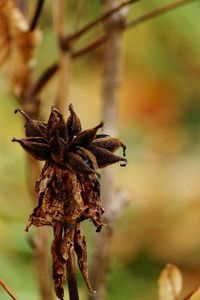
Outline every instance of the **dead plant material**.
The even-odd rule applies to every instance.
[[[28,75],[30,71],[33,67],[34,62],[35,62],[34,58],[35,52],[39,43],[41,39],[41,34],[40,29],[30,30],[29,25],[26,19],[23,14],[17,6],[15,1],[9,0],[0,0],[0,5],[0,66],[9,79],[11,87],[13,92],[16,96],[20,97],[28,82],[27,82],[29,77]]]
[[[30,216],[25,230],[27,231],[31,225],[40,226],[48,225],[53,227],[54,237],[51,248],[53,260],[53,274],[54,286],[56,294],[59,299],[64,299],[64,294],[63,287],[66,280],[66,275],[71,276],[66,271],[66,266],[73,255],[71,255],[75,250],[78,260],[78,264],[83,277],[90,291],[93,292],[88,279],[88,268],[87,261],[86,240],[83,232],[80,227],[80,223],[89,218],[94,224],[98,233],[102,227],[101,217],[104,211],[100,202],[100,189],[98,169],[117,162],[121,162],[121,166],[125,166],[127,162],[126,158],[112,154],[120,147],[122,147],[124,156],[126,147],[122,142],[115,138],[102,134],[97,134],[98,130],[103,127],[104,122],[101,122],[93,128],[82,131],[81,123],[70,103],[69,108],[70,114],[66,123],[58,109],[52,107],[50,116],[47,123],[40,122],[32,119],[22,110],[15,110],[22,114],[25,119],[25,124],[26,138],[22,139],[12,139],[17,142],[29,153],[35,158],[39,160],[44,160],[45,162],[40,178],[36,185],[35,189],[39,196],[38,205]]]

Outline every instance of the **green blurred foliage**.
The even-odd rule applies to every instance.
[[[175,263],[183,269],[186,291],[192,290],[200,281],[200,241],[199,237],[200,217],[200,192],[199,183],[200,169],[199,144],[200,124],[200,62],[199,58],[200,44],[199,2],[197,1],[125,32],[122,67],[122,77],[120,86],[119,115],[119,136],[126,143],[129,163],[125,169],[115,166],[117,184],[124,187],[130,202],[124,213],[116,231],[112,248],[112,264],[109,274],[107,300],[122,300],[131,299],[144,300],[157,299],[157,278],[162,267],[169,262]],[[23,136],[22,119],[12,113],[18,104],[11,94],[5,78],[0,77],[1,100],[0,123],[0,179],[1,183],[0,194],[0,228],[1,232],[0,249],[0,277],[7,282],[20,300],[39,299],[35,270],[30,247],[27,241],[27,236],[33,234],[34,228],[28,234],[23,231],[27,218],[32,209],[32,205],[26,186],[26,168],[23,151],[16,145],[10,142],[13,136]],[[73,102],[77,112],[82,120],[85,128],[92,126],[100,119],[101,103],[101,86],[103,53],[101,48],[76,60],[73,64],[69,99]],[[41,21],[41,27],[43,31],[43,39],[38,55],[37,75],[41,73],[49,64],[57,59],[57,47],[52,25],[51,2],[46,1]],[[42,95],[42,114],[48,116],[49,108],[56,95],[57,83],[55,77],[48,85]],[[87,0],[80,23],[82,25],[102,13],[101,1]],[[141,1],[132,7],[129,19],[132,19],[158,6],[158,1]],[[73,30],[75,6],[74,1],[69,1],[69,11],[66,11],[67,21],[67,30]],[[88,222],[84,225],[89,246],[89,259],[92,252],[92,243],[95,235],[93,226]],[[99,35],[102,31],[100,26],[77,43],[77,49],[84,45],[91,37]],[[85,287],[78,271],[78,279],[82,296],[85,292]],[[0,288],[0,299],[5,300],[10,299]],[[169,1],[159,1],[160,6]],[[35,4],[34,0],[31,4],[30,12]]]

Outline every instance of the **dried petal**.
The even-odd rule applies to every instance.
[[[73,138],[73,137],[78,135],[81,131],[82,130],[81,125],[80,119],[79,119],[74,110],[72,104],[70,104],[68,110],[69,108],[70,114],[70,115],[67,120],[66,125],[69,138],[70,142]]]
[[[17,142],[30,154],[35,158],[38,160],[48,160],[49,158],[49,145],[47,144],[45,139],[41,137],[32,137],[24,139],[19,139],[13,138],[12,140],[13,142]]]
[[[12,90],[16,96],[21,96],[24,90],[27,86],[29,80],[29,76],[31,68],[31,65],[33,65],[35,53],[41,39],[41,33],[39,29],[33,31],[29,31],[29,25],[27,21],[22,13],[16,5],[16,1],[10,0],[1,0],[0,3],[0,66],[9,78],[11,84]]]
[[[86,239],[80,227],[80,224],[77,224],[77,225],[74,238],[74,248],[78,258],[78,262],[79,268],[84,279],[86,284],[87,284],[89,290],[94,293],[94,292],[89,282],[88,274],[87,255],[87,250]]]
[[[114,163],[121,161],[125,162],[124,163],[119,165],[124,166],[127,164],[127,159],[119,156],[117,156],[112,153],[108,150],[104,148],[99,147],[94,145],[89,145],[91,146],[87,147],[95,156],[97,160],[98,166],[100,168],[102,168]]]
[[[63,138],[62,138],[57,135],[50,139],[49,143],[51,151],[51,157],[55,163],[62,164],[64,164],[66,148],[66,143]]]
[[[177,267],[169,263],[161,273],[158,281],[159,291],[159,300],[178,300],[182,289],[182,277],[181,273]]]
[[[61,224],[57,223],[54,229],[54,239],[52,243],[51,250],[52,255],[53,259],[53,276],[55,293],[60,300],[64,300],[64,291],[63,287],[66,280],[66,262],[63,258],[61,254],[62,244],[62,238],[63,228]]]

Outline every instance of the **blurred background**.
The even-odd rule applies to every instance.
[[[184,287],[184,295],[200,284],[200,183],[200,138],[200,21],[199,17],[200,3],[197,1],[162,16],[146,22],[125,32],[118,112],[118,123],[119,137],[127,146],[127,154],[129,163],[126,168],[114,167],[116,171],[116,184],[124,189],[129,200],[118,225],[112,245],[112,265],[109,272],[107,300],[124,300],[129,299],[146,300],[157,299],[157,279],[162,268],[169,262],[176,264],[183,271]],[[11,143],[12,136],[23,137],[22,119],[12,113],[18,104],[10,92],[6,79],[0,74],[0,96],[1,100],[0,123],[0,227],[1,234],[0,245],[0,277],[8,283],[20,300],[28,300],[39,299],[31,248],[27,241],[28,234],[23,231],[28,217],[33,207],[26,187],[26,173],[25,154],[19,146]],[[101,118],[101,109],[102,47],[78,59],[73,63],[69,102],[72,102],[81,120],[84,128],[93,127]],[[46,1],[40,24],[43,31],[43,39],[39,49],[37,68],[38,74],[57,58],[57,47],[52,25],[51,3]],[[133,6],[128,17],[132,19],[170,1],[143,0]],[[87,0],[81,22],[83,24],[100,15],[102,10],[100,1]],[[46,118],[56,93],[56,77],[48,85],[43,94],[42,113]],[[84,226],[89,246],[89,262],[95,233],[93,227],[89,222],[85,222]],[[74,1],[69,1],[68,28],[73,26]],[[84,282],[77,270],[81,295],[85,294]],[[78,42],[80,47],[91,38],[89,34]],[[5,300],[10,298],[0,289],[0,299]],[[101,29],[97,28],[95,33],[100,35]],[[30,228],[30,235],[34,233],[34,228]],[[33,6],[36,1],[31,1]]]

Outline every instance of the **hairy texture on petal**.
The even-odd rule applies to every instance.
[[[88,148],[95,156],[97,160],[98,166],[100,168],[102,168],[114,163],[121,161],[125,163],[120,165],[122,166],[125,166],[127,162],[127,159],[119,156],[115,155],[108,150],[104,148],[93,145],[90,145]]]
[[[66,125],[69,138],[70,142],[73,138],[73,137],[78,135],[82,130],[80,119],[77,116],[73,108],[72,104],[70,104],[69,107],[70,115],[67,120]]]
[[[36,50],[41,39],[41,32],[37,29],[33,31],[29,31],[29,25],[27,21],[22,13],[18,8],[15,1],[11,0],[1,0],[0,3],[0,66],[9,78],[12,89],[15,94],[20,97],[28,82],[29,78],[29,74]]]

